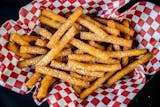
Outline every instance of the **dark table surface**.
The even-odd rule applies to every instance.
[[[153,76],[147,76],[147,82],[143,89],[142,89],[130,103],[128,106],[129,107],[157,107],[157,105],[159,105],[160,91],[160,72]],[[37,107],[32,98],[32,93],[26,95],[22,95],[18,94],[0,86],[0,107]],[[33,0],[0,0],[0,25],[2,25],[6,20],[10,19],[17,20],[20,7],[21,7],[27,4]],[[130,4],[120,10],[121,12],[125,10],[132,5],[137,1],[140,1],[138,0],[133,0]],[[48,107],[48,105],[45,101],[40,107]],[[158,0],[153,0],[153,2],[160,5],[160,1],[159,3]]]

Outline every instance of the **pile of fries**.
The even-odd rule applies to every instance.
[[[23,58],[23,60],[19,61],[17,65],[20,68],[35,66],[35,72],[30,79],[26,82],[26,86],[30,89],[34,86],[39,79],[42,78],[41,84],[37,94],[37,99],[42,100],[47,94],[49,90],[48,90],[56,81],[60,79],[69,83],[72,85],[74,90],[78,93],[80,98],[84,99],[103,84],[110,86],[120,79],[132,72],[136,66],[140,64],[144,64],[150,60],[153,55],[146,50],[148,49],[133,49],[132,42],[135,31],[131,27],[128,20],[124,20],[121,22],[94,17],[95,18],[83,14],[83,9],[79,7],[72,13],[67,13],[64,17],[54,13],[49,10],[43,9],[39,19],[41,24],[39,32],[39,36],[27,35],[20,35],[16,33],[11,34],[11,41],[7,44],[8,49],[12,51],[17,55]],[[134,57],[142,55],[138,60]]]

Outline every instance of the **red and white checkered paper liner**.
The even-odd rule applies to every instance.
[[[79,6],[83,7],[85,13],[91,13],[98,12],[98,16],[105,18],[110,18],[117,19],[121,20],[126,18],[131,21],[131,25],[137,32],[136,38],[138,41],[138,48],[146,48],[155,55],[147,65],[145,69],[140,65],[136,68],[133,76],[127,76],[122,80],[118,81],[117,83],[112,85],[110,88],[104,85],[91,94],[87,99],[83,100],[79,99],[74,91],[69,84],[63,81],[59,81],[52,89],[47,96],[42,102],[38,102],[35,96],[40,83],[39,81],[36,85],[36,88],[33,94],[33,97],[36,103],[39,105],[46,100],[50,106],[110,106],[114,107],[123,106],[127,106],[128,104],[145,84],[145,77],[144,73],[152,75],[153,74],[160,70],[160,53],[160,11],[160,7],[148,2],[142,2],[138,3],[128,10],[122,14],[119,14],[117,10],[128,2],[128,0],[93,0],[95,1],[87,0],[35,0],[22,8],[19,13],[19,19],[16,21],[10,20],[3,24],[0,29],[0,85],[18,93],[23,94],[30,92],[31,91],[26,89],[25,83],[29,78],[33,74],[34,68],[30,68],[20,69],[16,66],[17,62],[22,59],[6,49],[6,44],[9,40],[9,35],[14,32],[21,34],[28,34],[37,28],[39,23],[38,18],[42,9],[47,8],[55,12],[60,14],[75,10]]]

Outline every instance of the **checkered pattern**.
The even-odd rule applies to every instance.
[[[78,106],[78,107],[89,106],[106,106],[106,105],[110,107],[111,106],[115,107],[122,106],[127,106],[127,105],[134,97],[144,85],[145,83],[145,77],[143,73],[144,71],[143,67],[140,64],[135,70],[134,75],[131,77],[125,77],[125,79],[117,82],[116,84],[112,85],[113,86],[109,88],[105,85],[102,86],[94,92],[85,100],[80,100],[75,92],[69,84],[63,81],[59,81],[55,86],[53,86],[52,92],[51,90],[49,94],[42,102],[38,102],[36,99],[35,101],[38,105],[42,103],[43,103],[46,99],[49,104],[49,105],[54,107],[57,106],[57,107],[69,105],[67,106],[71,107],[69,106],[73,107]],[[36,90],[33,94],[33,98],[37,97],[36,96],[37,91]]]
[[[125,5],[125,4],[129,2],[129,0],[118,0],[120,1],[116,0],[107,0],[103,2],[105,3],[103,4],[101,4],[101,9],[102,10],[98,11],[98,16],[104,18],[112,18],[117,19],[117,16],[119,16],[119,14],[117,10],[121,7]],[[118,17],[118,21],[120,18],[121,17]]]
[[[79,6],[83,7],[85,13],[92,13],[97,12],[98,16],[102,17],[107,18],[121,19],[126,18],[130,20],[133,27],[137,32],[136,38],[139,44],[139,48],[143,48],[145,47],[151,51],[154,55],[153,59],[148,63],[146,72],[144,71],[142,66],[138,66],[135,70],[133,77],[126,77],[122,80],[121,80],[114,84],[109,88],[106,85],[102,86],[94,92],[85,100],[80,100],[69,84],[65,82],[61,81],[55,85],[46,98],[42,102],[38,102],[36,98],[37,89],[39,88],[39,81],[36,85],[33,95],[34,100],[39,106],[43,102],[47,100],[50,106],[111,106],[115,107],[122,106],[127,106],[127,105],[145,84],[145,77],[143,73],[152,74],[156,73],[160,68],[158,65],[160,65],[160,43],[159,45],[160,37],[159,38],[160,30],[160,25],[159,27],[160,19],[160,14],[159,16],[160,7],[159,7],[148,2],[141,2],[137,4],[123,14],[119,14],[117,10],[128,2],[130,0],[96,0],[92,1],[88,0],[44,0],[35,0],[27,5],[21,8],[19,14],[19,18],[16,22],[12,20],[7,21],[6,23],[1,26],[0,31],[0,75],[0,85],[10,89],[18,93],[23,94],[30,92],[25,86],[25,83],[32,74],[33,70],[32,68],[19,69],[16,65],[21,58],[17,56],[13,53],[7,50],[6,44],[9,40],[9,34],[15,32],[22,34],[28,34],[32,31],[37,29],[39,23],[38,18],[42,9],[47,8],[57,13],[62,14],[71,11],[73,11]]]
[[[133,77],[124,77],[126,78],[114,84],[109,88],[105,85],[102,86],[90,95],[86,100],[80,101],[80,104],[77,106],[90,106],[88,107],[97,106],[105,106],[107,105],[109,107],[123,107],[128,105],[129,103],[139,91],[144,85],[145,83],[145,77],[142,71],[144,71],[142,66],[140,64],[135,70]]]
[[[17,31],[18,33],[23,34],[25,31],[18,25],[13,21],[11,20],[2,25],[4,26],[0,28],[0,35],[2,35],[0,41],[1,45],[0,43],[0,69],[1,73],[0,73],[1,78],[0,79],[2,83],[1,85],[18,93],[25,94],[27,91],[27,89],[25,85],[25,81],[30,77],[31,73],[32,72],[27,72],[28,70],[26,69],[22,70],[15,66],[17,64],[18,60],[21,60],[20,57],[17,56],[13,53],[7,50],[9,49],[6,48],[6,44],[9,40],[10,33],[13,32]]]
[[[152,52],[154,56],[151,61],[147,64],[146,69],[147,69],[145,73],[150,75],[154,74],[158,71],[160,70],[160,36],[159,37],[160,33],[160,7],[148,2],[143,2],[145,1],[141,2],[132,7],[131,9],[121,15],[123,16],[131,21],[131,24],[135,30],[136,30],[138,34],[136,36],[136,40],[137,40],[139,44],[138,47],[141,48],[146,48],[151,52]]]
[[[39,101],[37,98],[37,93],[39,88],[41,84],[40,80],[41,82],[41,79],[39,79],[37,83],[36,82],[35,87],[33,87],[32,91],[33,89],[33,93],[32,96],[34,100],[37,105],[40,105],[47,100],[46,99],[45,97],[42,101]]]
[[[76,94],[72,88],[69,84],[65,82],[60,80],[58,83],[59,84],[56,84],[52,90],[46,98],[48,102],[50,105],[50,106],[57,107],[61,107],[59,106],[65,107],[63,106],[75,107],[78,103],[78,98]]]

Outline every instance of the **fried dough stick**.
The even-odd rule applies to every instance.
[[[121,37],[112,36],[108,36],[104,37],[103,38],[99,37],[99,35],[89,32],[81,32],[80,34],[80,38],[83,40],[89,40],[103,42],[110,43],[118,45],[127,47],[131,47],[132,45],[132,40],[128,40]]]
[[[44,48],[37,46],[21,46],[20,49],[20,53],[24,53],[35,54],[45,54],[49,51],[45,48]]]
[[[104,76],[104,77],[99,78],[91,84],[89,88],[87,88],[83,91],[80,93],[80,98],[83,99],[87,97],[88,96],[97,89],[109,78],[113,75],[116,71],[112,72],[106,72]]]
[[[30,45],[29,42],[25,41],[21,36],[16,33],[12,33],[14,34],[11,34],[11,39],[15,42],[20,45]]]
[[[118,60],[109,58],[108,60],[103,60],[99,58],[92,56],[88,54],[69,54],[68,57],[68,59],[77,60],[78,61],[87,62],[98,63],[109,64],[113,64],[120,63],[120,61]]]
[[[68,64],[69,68],[81,69],[82,70],[93,71],[93,72],[97,71],[110,72],[121,69],[121,65],[119,63],[117,64],[108,65],[104,64],[93,64],[83,63],[78,61],[72,60],[68,60]]]
[[[129,57],[123,57],[122,60],[122,65],[125,66],[127,65],[129,61]],[[122,23],[127,27],[129,27],[129,21],[128,20],[124,20]],[[124,36],[125,39],[130,39],[130,36],[126,34]],[[125,47],[123,47],[123,50],[129,50],[131,48]]]
[[[34,57],[35,56],[30,54],[24,53],[20,53],[19,49],[17,48],[19,48],[14,42],[10,42],[7,44],[7,48],[11,51],[15,53],[17,55],[25,59],[26,59]]]
[[[121,32],[127,34],[132,37],[133,35],[134,37],[134,33],[135,31],[131,28],[127,27],[124,25],[119,23],[112,20],[103,19],[99,18],[94,18],[104,24],[107,24],[109,26],[115,26],[115,28],[119,29]]]
[[[44,66],[48,64],[48,62],[49,64],[51,60],[55,58],[57,58],[55,57],[59,54],[57,53],[60,53],[67,43],[72,39],[74,35],[78,32],[76,28],[74,26],[72,27],[68,30],[68,31],[62,38],[60,41],[58,46],[50,50],[50,52],[49,52],[35,65],[40,66]],[[38,79],[39,78],[35,79],[38,80]],[[37,74],[40,75],[42,74]],[[35,78],[30,78],[33,79]],[[32,81],[31,79],[30,81]]]
[[[42,67],[38,66],[37,68],[36,66],[36,72],[38,72],[42,74],[57,78],[61,79],[72,84],[76,86],[85,87],[86,89],[89,85],[89,83],[85,81],[81,80],[77,78],[75,78],[68,74],[62,71],[50,68],[51,67]]]
[[[93,72],[85,70],[77,69],[75,67],[71,68],[73,67],[68,67],[70,66],[69,63],[67,64],[53,60],[50,65],[52,67],[58,69],[72,72],[76,72],[76,73],[88,76],[99,77],[100,77],[104,76],[104,72],[96,71]]]
[[[110,86],[126,75],[131,72],[135,69],[137,65],[146,63],[147,62],[152,58],[152,54],[150,53],[145,54],[143,57],[142,57],[139,59],[128,65],[124,68],[119,71],[109,79],[106,83],[109,87]]]
[[[67,33],[66,31],[66,33],[59,42],[56,47],[52,48],[42,59],[43,60],[39,60],[41,61],[37,63],[37,66],[45,66],[50,63],[54,58],[55,60],[55,58],[58,54],[65,46],[65,45],[69,43],[70,41],[78,32],[75,26],[72,26],[68,31]]]
[[[38,91],[37,95],[37,99],[40,101],[45,97],[46,97],[48,93],[48,89],[50,88],[52,84],[56,82],[56,79],[52,77],[48,76],[45,76],[42,81],[41,84],[41,85]]]
[[[103,25],[100,23],[96,21],[90,17],[84,14],[83,15],[82,13],[81,18],[85,18],[84,19],[89,21],[90,22],[94,24],[98,27],[99,27],[108,33],[109,33],[113,35],[117,35],[115,36],[120,35],[120,31],[117,29],[113,27],[110,27]]]
[[[23,68],[25,67],[34,65],[42,59],[44,55],[40,55],[42,56],[39,56],[32,58],[24,60],[18,62],[18,67]],[[36,83],[41,76],[41,74],[37,72],[36,71],[26,83],[27,88],[31,89]],[[64,56],[65,56],[71,53],[71,50],[66,49],[62,51],[61,50],[60,55],[59,53],[56,57],[58,58]]]
[[[64,24],[62,24],[59,28],[53,35],[47,45],[47,47],[51,49],[52,48],[54,47],[62,36],[67,30],[68,29],[70,28],[82,13],[83,12],[82,8],[78,7],[80,8],[77,8],[75,12],[69,16],[67,20],[66,20]]]

